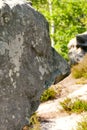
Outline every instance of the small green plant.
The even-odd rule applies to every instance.
[[[81,78],[82,77],[87,78],[87,54],[86,54],[83,59],[80,63],[72,67],[71,71],[73,76],[73,77],[77,78]]]
[[[71,99],[70,98],[66,98],[64,101],[60,102],[60,104],[63,108],[65,111],[70,112],[71,112]]]
[[[60,102],[61,106],[63,107],[65,111],[69,113],[74,113],[72,112],[76,113],[80,113],[84,111],[87,111],[87,101],[79,99],[75,99],[67,98],[62,102]]]
[[[83,76],[82,78],[76,80],[76,84],[87,84],[87,78],[86,80]]]
[[[37,113],[34,113],[31,117],[29,121],[29,127],[30,125],[29,130],[41,130],[40,127],[39,116],[38,118]]]
[[[57,92],[53,89],[55,88],[50,88],[52,87],[49,88],[42,93],[44,94],[42,94],[40,99],[41,101],[42,102],[43,102],[54,99],[56,98]]]
[[[39,116],[38,118],[37,113],[33,113],[29,121],[29,124],[24,126],[22,129],[23,130],[41,130],[40,127]]]
[[[76,130],[87,130],[87,116],[85,117],[81,120],[81,121],[77,123],[77,127]]]

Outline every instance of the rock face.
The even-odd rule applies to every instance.
[[[64,78],[64,76],[68,75],[70,71],[69,67],[66,61],[58,54],[57,54],[53,48],[51,48],[50,40],[49,35],[48,24],[44,17],[39,13],[34,10],[29,4],[22,0],[1,0],[0,3],[0,130],[21,130],[23,126],[24,125],[28,123],[29,118],[31,115],[37,108],[39,104],[40,100],[40,96],[44,89],[52,83],[56,77],[59,77],[59,79]]]
[[[70,63],[73,64],[79,63],[83,58],[84,56],[87,52],[87,32],[81,34],[79,34],[74,38],[71,40],[70,41],[68,45],[69,53]]]

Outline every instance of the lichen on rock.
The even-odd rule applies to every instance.
[[[56,77],[61,75],[62,77],[63,78],[70,73],[70,69],[66,61],[58,54],[55,51],[51,46],[48,27],[48,23],[44,17],[44,16],[39,13],[32,8],[28,3],[22,0],[1,0],[0,3],[0,130],[20,130],[23,126],[23,125],[27,124],[29,120],[28,120],[31,115],[37,108],[40,102],[40,96],[46,87],[50,85],[54,81]]]

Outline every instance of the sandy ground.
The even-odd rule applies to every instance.
[[[63,109],[60,104],[60,101],[64,100],[64,98],[68,97],[72,98],[76,97],[87,100],[87,84],[79,84],[75,83],[78,81],[75,79],[74,80],[70,74],[69,76],[54,86],[52,87],[55,87],[56,90],[60,85],[62,89],[61,94],[57,99],[50,101],[44,102],[46,103],[41,103],[37,111],[37,113],[41,119],[42,121],[41,126],[41,130],[75,130],[77,125],[77,122],[81,120],[86,114],[87,116],[87,113],[76,114],[72,114],[70,115],[66,113]]]

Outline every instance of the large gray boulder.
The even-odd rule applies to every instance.
[[[22,0],[0,0],[0,130],[21,130],[24,125],[27,124],[31,115],[37,108],[40,102],[40,96],[44,89],[52,83],[53,83],[56,77],[60,80],[69,74],[70,70],[69,67],[67,63],[51,46],[49,35],[48,24],[44,17],[39,13],[34,10],[28,3]]]
[[[84,56],[87,52],[87,32],[84,32],[84,33],[76,35],[76,37],[70,40],[69,44],[68,45],[69,54],[70,64],[76,64],[80,62],[83,58]]]

